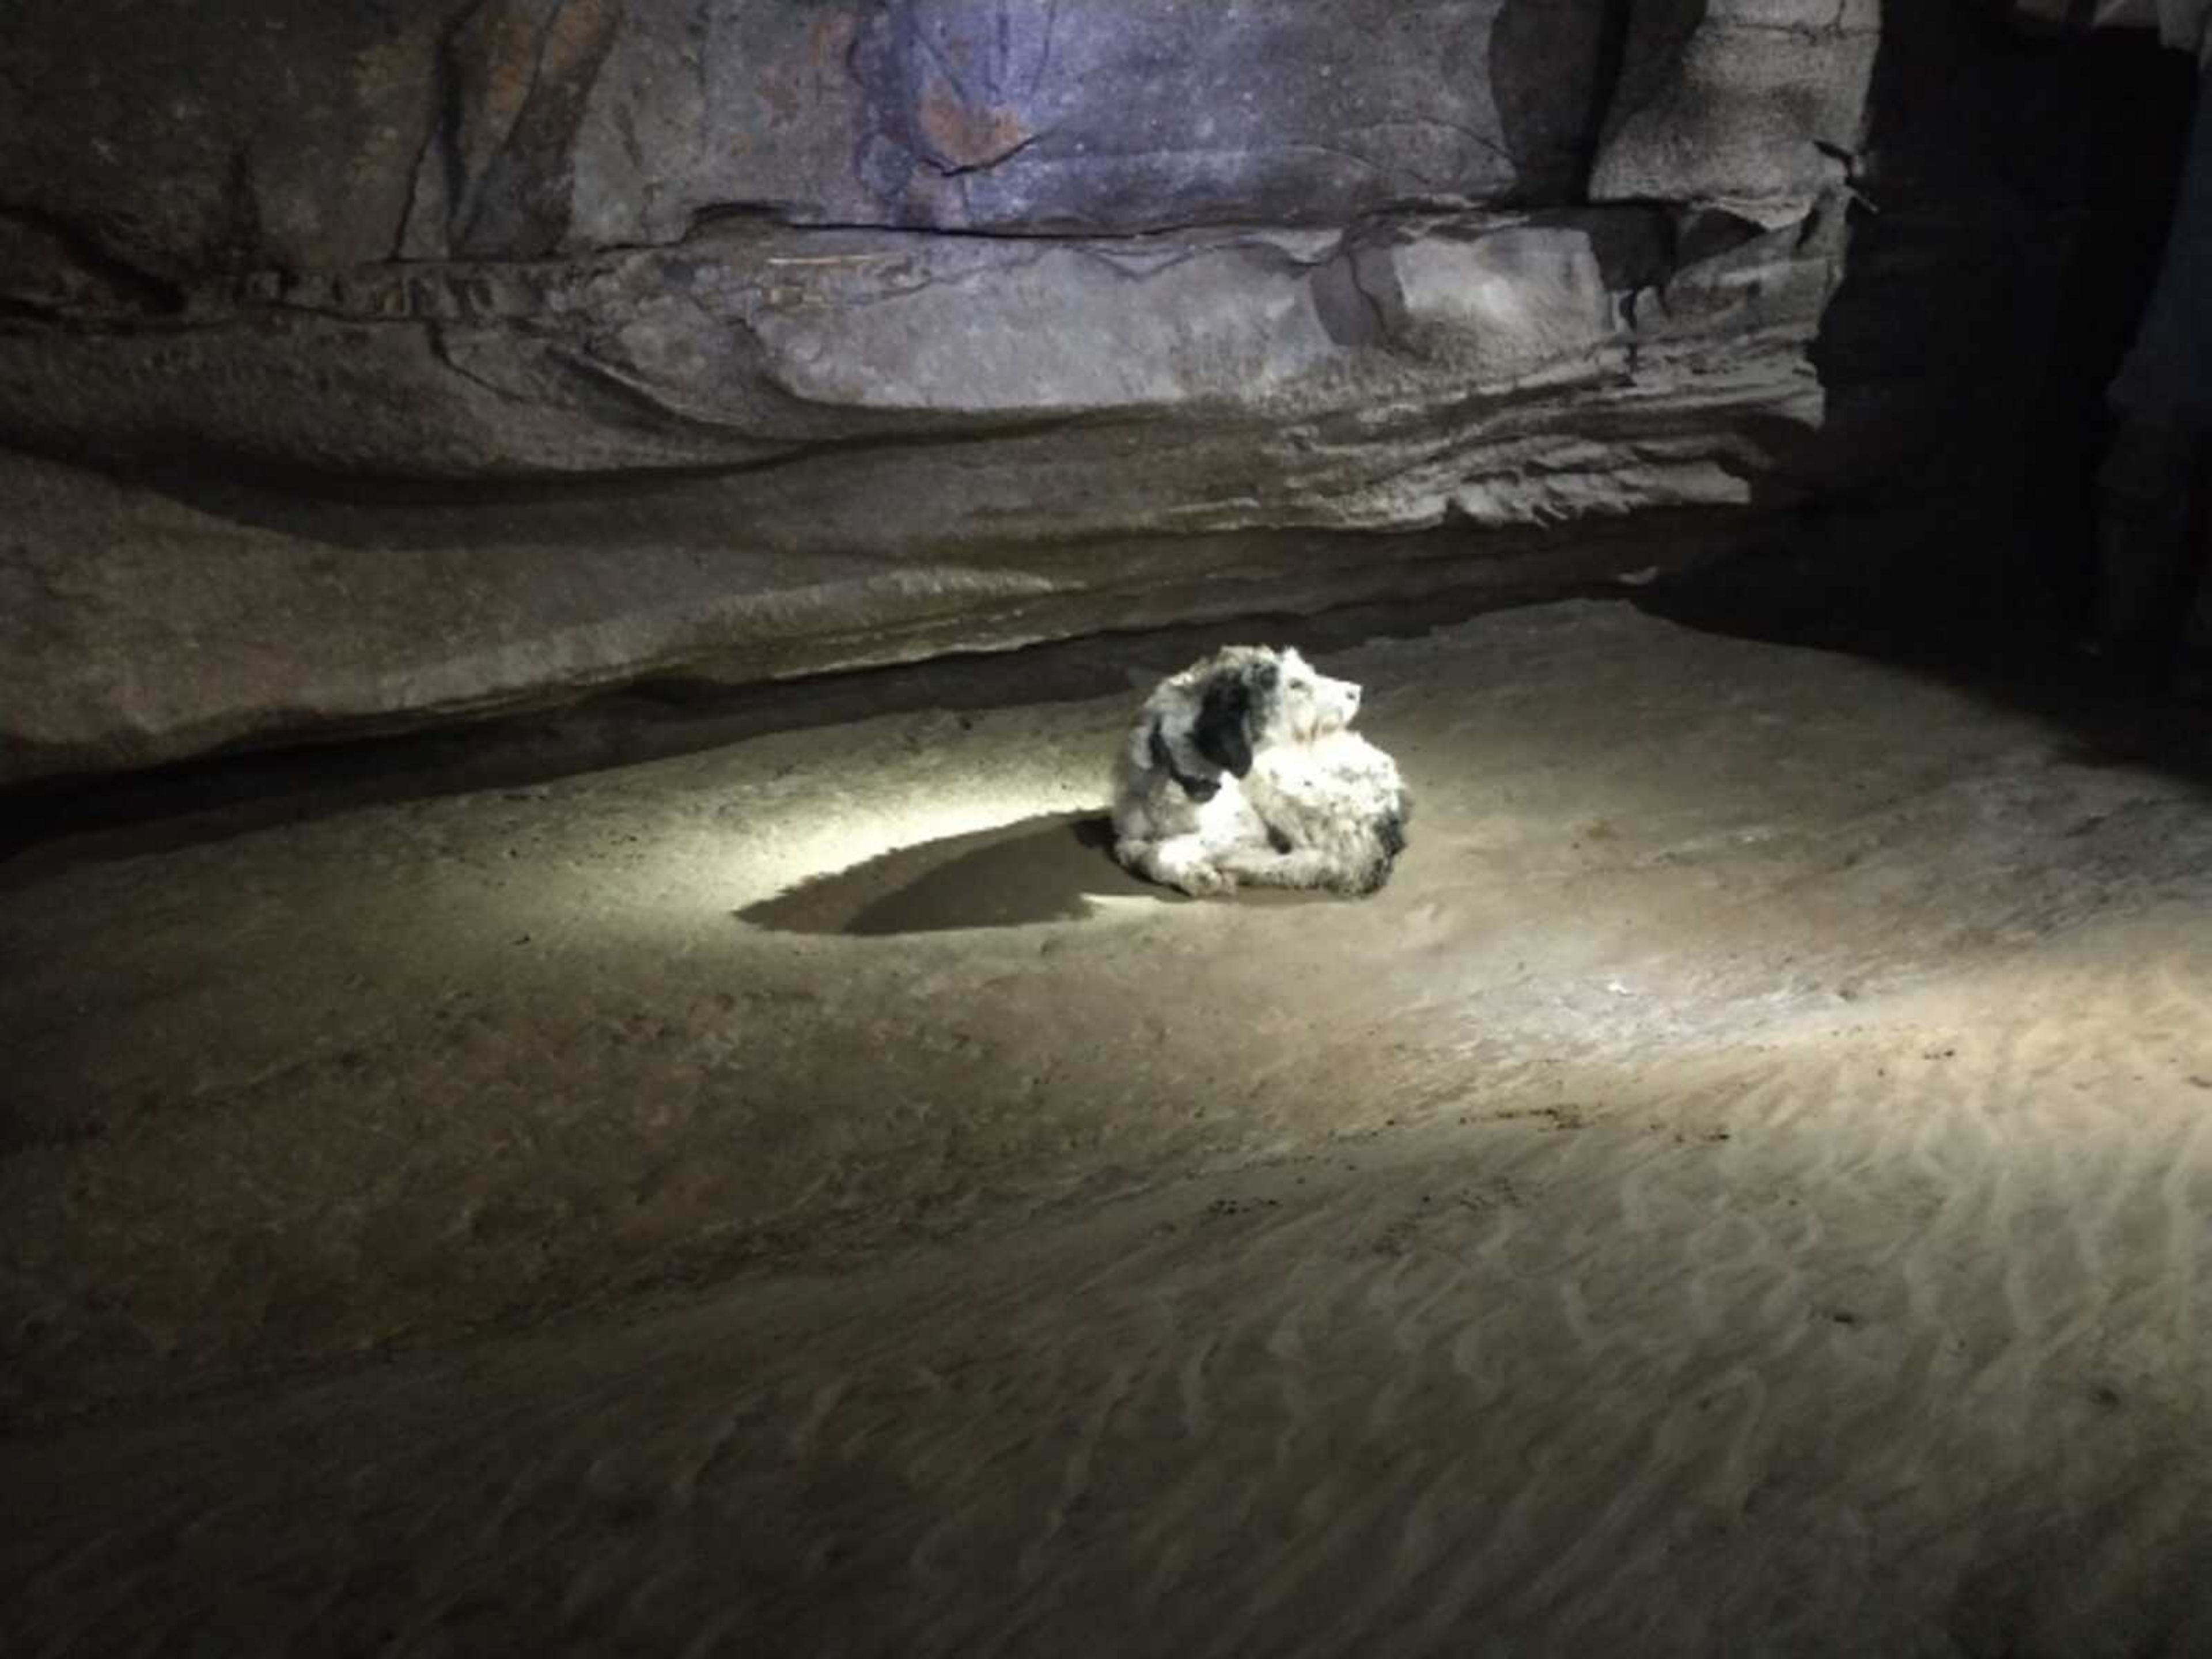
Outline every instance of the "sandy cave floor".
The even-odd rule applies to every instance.
[[[22,1654],[2194,1654],[2212,1637],[2212,793],[2188,771],[2101,745],[2063,718],[1881,662],[1696,630],[1616,605],[1516,611],[1324,655],[1370,688],[1364,726],[1398,756],[1420,798],[1411,854],[1373,901],[1170,902],[1114,870],[1089,826],[1131,695],[883,714],[543,782],[387,801],[218,834],[49,845],[0,868],[0,1333],[5,1336],[0,1627]],[[1188,643],[1131,641],[1133,665],[1173,667]]]

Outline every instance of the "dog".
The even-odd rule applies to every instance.
[[[1112,818],[1116,860],[1139,876],[1195,896],[1225,896],[1244,884],[1370,895],[1384,886],[1406,846],[1413,801],[1393,759],[1350,728],[1362,701],[1358,684],[1319,674],[1293,647],[1227,647],[1160,683],[1147,698],[1116,760]]]

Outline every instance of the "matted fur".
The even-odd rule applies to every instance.
[[[1117,760],[1113,813],[1116,858],[1137,874],[1195,896],[1224,895],[1243,884],[1369,894],[1382,887],[1404,848],[1412,801],[1392,758],[1350,729],[1362,696],[1357,684],[1321,675],[1294,649],[1229,646],[1162,682],[1147,698]]]

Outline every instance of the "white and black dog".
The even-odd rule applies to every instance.
[[[1405,846],[1412,801],[1391,757],[1349,729],[1362,696],[1358,684],[1320,675],[1295,649],[1230,646],[1162,682],[1148,697],[1117,761],[1113,812],[1115,856],[1125,866],[1147,878],[1199,896],[1229,893],[1241,884],[1371,894],[1383,886]]]

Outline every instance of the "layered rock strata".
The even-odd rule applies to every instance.
[[[161,52],[131,49],[149,21],[123,0],[26,0],[0,22],[0,433],[11,526],[0,538],[0,783],[163,761],[218,747],[496,710],[654,674],[739,682],[1151,621],[1286,609],[1484,581],[1545,585],[1662,568],[1725,543],[1753,507],[1792,501],[1825,402],[1807,354],[1844,268],[1847,181],[1880,27],[1875,1],[1321,0],[1275,8],[925,0],[860,4],[502,0],[336,9],[268,0],[164,17]]]

